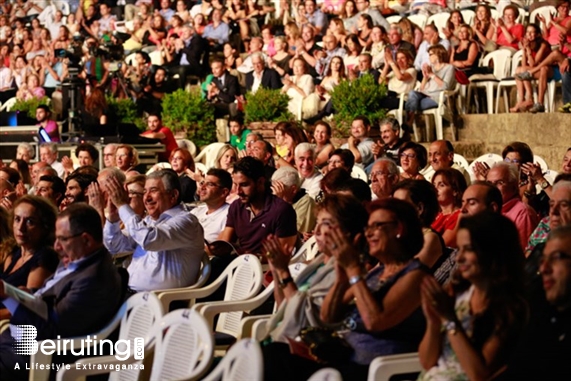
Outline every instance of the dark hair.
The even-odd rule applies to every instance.
[[[85,203],[73,203],[60,213],[58,219],[68,218],[70,229],[70,233],[73,235],[80,234],[84,232],[92,236],[92,237],[96,242],[101,243],[103,238],[103,230],[101,218],[98,212],[91,206]]]
[[[230,190],[232,189],[232,180],[231,176],[229,172],[225,170],[217,168],[212,168],[208,170],[207,175],[212,176],[214,176],[218,178],[220,183],[220,187],[223,188]]]
[[[413,150],[419,163],[419,171],[426,167],[427,163],[427,151],[424,146],[414,142],[408,141],[399,148],[398,153],[399,157],[405,151],[409,149]]]
[[[314,127],[314,131],[318,126],[322,126],[325,127],[326,130],[328,135],[331,137],[332,133],[332,131],[331,126],[326,122],[321,120],[317,122],[316,122],[313,127]]]
[[[361,12],[360,17],[366,21],[366,25],[368,29],[370,29],[374,26],[373,21],[370,15],[366,13],[362,13]]]
[[[486,188],[486,193],[484,199],[485,204],[488,209],[492,204],[492,203],[496,203],[498,207],[497,213],[501,213],[503,205],[503,199],[500,190],[495,186],[489,182],[477,180],[471,183],[471,185],[477,185],[482,186]]]
[[[410,260],[416,256],[422,248],[424,243],[424,239],[422,231],[422,225],[416,209],[409,203],[405,201],[393,198],[386,198],[384,199],[378,199],[370,203],[367,208],[369,215],[378,210],[385,210],[393,214],[394,220],[398,221],[403,229],[400,238],[397,238],[403,250],[401,254],[396,256],[395,260],[402,263]]]
[[[292,139],[294,143],[294,147],[303,142],[307,142],[307,138],[303,130],[292,123],[288,122],[285,122],[282,133],[285,135],[285,134],[289,135]]]
[[[346,171],[351,171],[353,167],[355,162],[355,158],[353,153],[348,149],[344,149],[338,148],[334,150],[329,154],[329,158],[330,158],[335,155],[339,156],[343,161],[345,165],[343,166],[348,170]]]
[[[233,168],[233,172],[236,173],[240,172],[241,173],[248,178],[254,181],[256,181],[261,178],[265,178],[264,164],[260,161],[250,156],[246,156],[235,163]]]
[[[522,142],[514,141],[505,147],[502,152],[502,158],[505,159],[508,153],[515,152],[519,154],[522,160],[521,160],[520,164],[529,163],[533,163],[534,156],[532,151],[528,144]]]
[[[15,162],[18,168],[17,170],[20,174],[22,180],[24,184],[31,184],[31,177],[29,168],[29,164],[25,161],[21,159],[15,159],[11,162]]]
[[[36,110],[39,109],[41,109],[45,111],[46,113],[51,114],[51,110],[50,110],[49,106],[41,104],[37,106]]]
[[[86,174],[74,172],[66,178],[66,186],[68,185],[71,180],[75,180],[79,185],[83,192],[84,191],[85,191],[88,186],[92,183],[97,181],[97,177]]]
[[[350,192],[354,197],[361,201],[361,203],[366,203],[372,201],[372,193],[370,188],[368,184],[364,181],[360,179],[356,178],[351,178],[337,189],[337,192],[346,191]]]
[[[5,172],[8,176],[8,181],[11,185],[15,187],[20,181],[21,180],[21,176],[19,171],[10,167],[7,166],[5,167],[0,168],[0,172]]]
[[[96,167],[89,165],[87,166],[80,167],[74,170],[71,174],[81,174],[96,177],[98,176],[99,171]]]
[[[450,12],[450,15],[446,24],[448,29],[451,31],[455,31],[455,27],[451,20],[451,18],[453,14],[457,14],[460,16],[460,20],[459,27],[466,23],[465,22],[462,14],[460,10],[457,9]]]
[[[342,168],[335,168],[330,171],[322,178],[320,188],[325,192],[326,188],[330,192],[335,192],[347,182],[352,178],[350,174],[346,169]]]
[[[34,207],[35,211],[34,215],[39,218],[44,231],[37,247],[48,246],[48,247],[53,246],[55,239],[55,224],[58,212],[54,205],[48,200],[42,197],[33,195],[25,195],[15,201],[11,214],[11,225],[13,225],[14,219],[14,212],[17,206],[21,204],[26,203]]]
[[[348,195],[334,194],[326,194],[321,203],[317,204],[316,211],[318,212],[324,210],[334,216],[337,220],[341,229],[346,232],[350,233],[352,237],[356,236],[359,233],[363,233],[368,220],[368,215],[366,209],[357,198]]]
[[[58,193],[62,195],[63,196],[64,195],[66,190],[64,181],[59,177],[57,176],[48,175],[44,175],[40,177],[39,181],[44,181],[52,183],[52,189],[54,193]]]
[[[92,145],[87,143],[83,143],[76,147],[75,153],[76,157],[79,157],[79,153],[82,151],[87,151],[90,156],[94,162],[98,162],[97,161],[99,157],[99,153],[97,149]]]
[[[422,212],[418,215],[422,223],[423,227],[430,227],[440,210],[440,207],[437,198],[437,192],[433,185],[427,181],[423,180],[417,180],[405,179],[394,186],[393,191],[393,196],[397,190],[402,189],[407,191],[412,201],[417,208],[422,204]]]
[[[454,205],[457,207],[461,207],[462,203],[462,196],[467,187],[466,180],[461,172],[453,168],[443,168],[445,169],[440,169],[435,172],[432,178],[432,183],[433,185],[437,176],[442,176],[446,182],[450,185],[452,189],[456,194],[454,197]]]
[[[239,115],[231,116],[229,117],[228,122],[228,123],[233,122],[233,121],[238,123],[240,126],[244,127],[244,120],[243,116],[238,114]]]
[[[524,261],[525,257],[519,239],[519,235],[515,225],[509,218],[496,213],[484,212],[471,216],[463,217],[459,222],[459,229],[466,229],[470,236],[470,244],[477,257],[481,274],[487,278],[488,284],[486,295],[488,302],[488,307],[482,314],[475,316],[474,325],[474,332],[472,340],[479,347],[495,332],[504,337],[512,330],[510,324],[524,325],[526,321],[527,310],[526,303],[523,297],[524,283]],[[469,288],[470,284],[467,280],[462,278],[460,272],[456,271],[453,275],[451,282],[451,288],[457,294]]]
[[[357,121],[358,120],[362,121],[366,128],[367,127],[371,127],[371,124],[370,119],[363,115],[357,115],[353,120],[353,121]]]

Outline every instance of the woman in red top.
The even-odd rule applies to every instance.
[[[158,155],[159,162],[168,162],[172,151],[178,148],[178,145],[171,130],[163,125],[160,116],[156,115],[149,115],[147,120],[148,126],[148,130],[142,133],[141,136],[147,138],[160,139],[162,144],[165,146],[165,152]]]
[[[519,43],[522,39],[524,34],[524,26],[515,22],[515,21],[519,14],[518,8],[515,6],[510,4],[504,8],[503,17],[498,19],[496,22],[496,29],[495,40],[498,46],[511,48],[515,50],[519,49]]]
[[[440,207],[440,211],[431,226],[435,231],[441,234],[447,247],[456,247],[456,240],[457,224],[462,201],[462,196],[467,187],[466,181],[460,171],[451,168],[437,170],[432,179],[432,183],[435,187],[437,191],[437,196]]]

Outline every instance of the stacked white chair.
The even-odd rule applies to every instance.
[[[230,348],[221,361],[212,372],[202,379],[204,381],[263,381],[263,359],[261,350],[258,341],[248,338],[239,341]]]
[[[509,76],[509,73],[512,53],[506,49],[500,49],[487,54],[484,58],[481,66],[488,67],[491,61],[494,63],[493,74],[475,74],[470,77],[470,83],[468,86],[468,91],[467,102],[470,102],[472,89],[483,88],[486,90],[487,107],[488,114],[493,114],[494,110],[494,90],[498,85],[501,80]]]
[[[216,142],[208,145],[202,148],[200,152],[195,158],[195,163],[203,161],[207,168],[211,168],[215,166],[216,158],[220,149],[226,144],[221,142],[220,142]]]
[[[393,376],[397,375],[420,372],[422,368],[419,361],[418,353],[411,353],[409,354],[404,354],[376,357],[371,363],[369,367],[368,381],[389,381]]]
[[[511,73],[510,77],[505,78],[500,81],[497,86],[496,101],[496,105],[495,107],[496,113],[499,113],[499,105],[500,97],[503,91],[504,102],[505,112],[509,112],[509,103],[507,87],[511,87],[516,86],[516,81],[515,77],[516,71],[522,60],[524,50],[519,50],[512,56],[511,65]]]

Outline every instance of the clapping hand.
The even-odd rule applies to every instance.
[[[475,162],[473,170],[475,175],[476,175],[477,180],[484,181],[485,181],[490,168],[488,164],[484,162]]]
[[[431,276],[426,276],[423,281],[421,287],[422,308],[427,319],[430,323],[438,324],[438,322],[452,321],[456,319],[456,314],[454,308],[454,299],[446,293],[440,284]]]
[[[358,242],[361,237],[361,233],[357,234],[352,243],[349,239],[341,230],[338,226],[334,227],[330,227],[328,231],[324,233],[324,243],[325,243],[323,251],[335,257],[338,264],[345,269],[357,267],[360,267],[360,254],[356,248]]]
[[[129,200],[128,193],[120,183],[117,178],[111,176],[106,179],[105,184],[109,198],[114,205],[118,208],[123,205],[129,204]]]
[[[289,261],[292,259],[290,254],[292,250],[288,247],[284,248],[280,243],[277,237],[273,235],[269,235],[267,239],[262,243],[268,262],[276,271],[281,272],[287,272],[288,270]]]

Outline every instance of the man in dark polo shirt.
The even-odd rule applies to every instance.
[[[262,162],[250,156],[241,159],[235,164],[232,176],[233,182],[237,187],[239,199],[233,202],[229,209],[225,228],[221,233],[218,239],[230,242],[238,242],[237,246],[240,253],[262,254],[261,242],[271,234],[277,236],[282,245],[293,248],[297,238],[296,214],[292,206],[281,199],[271,194],[266,185],[266,180],[264,174],[264,166]]]

